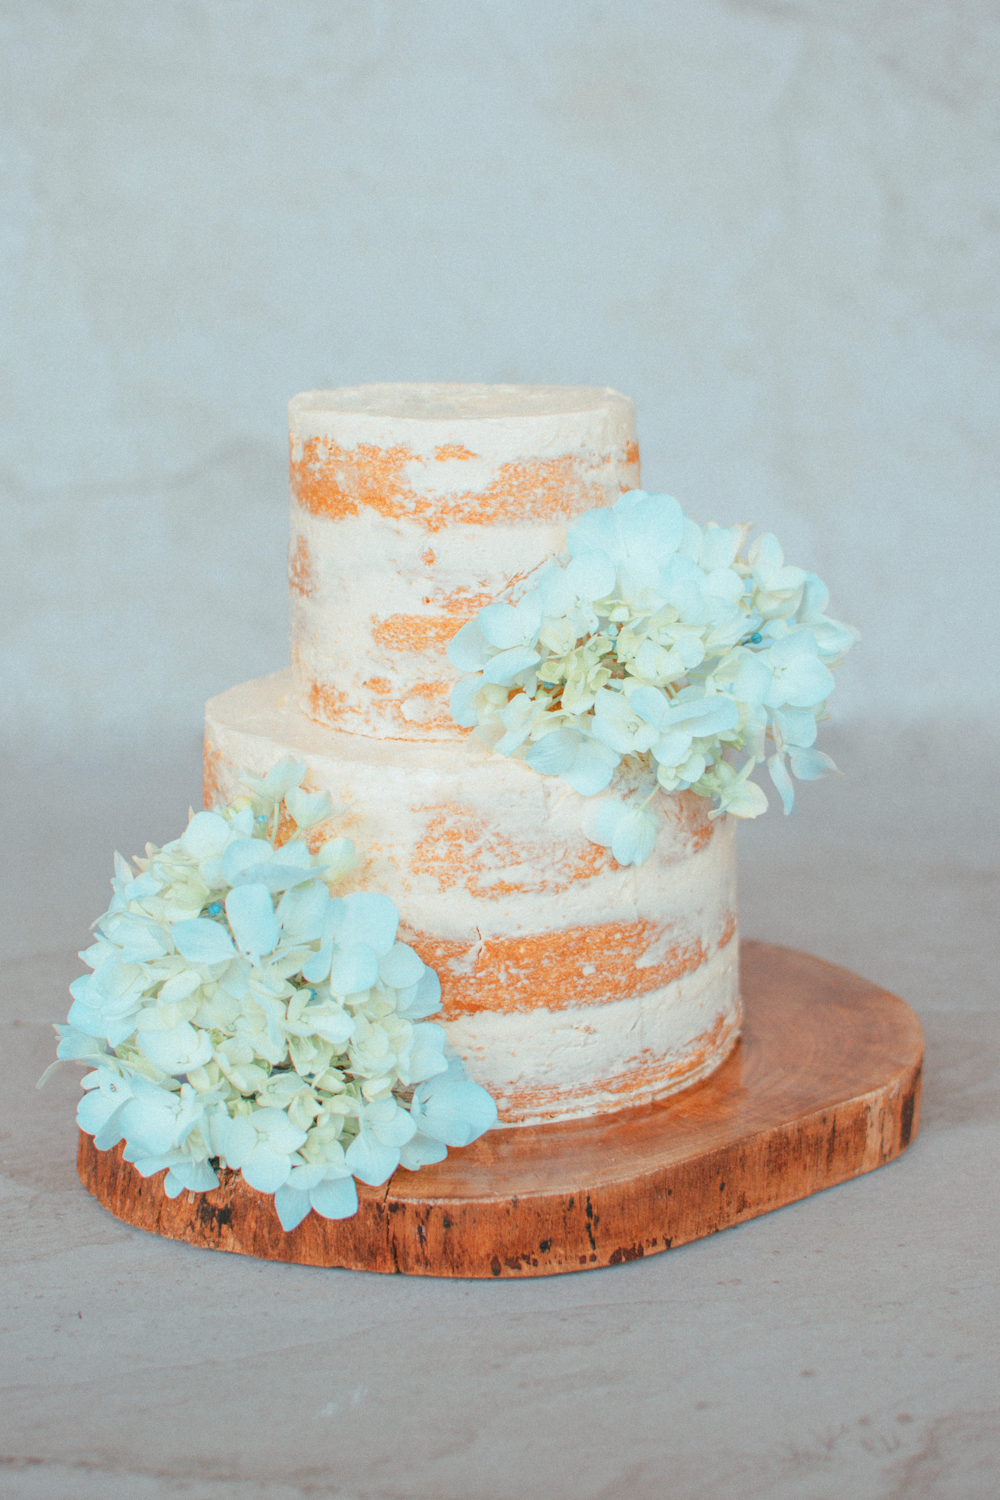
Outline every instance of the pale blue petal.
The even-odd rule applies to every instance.
[[[309,1196],[312,1207],[322,1217],[333,1220],[345,1219],[353,1216],[358,1211],[358,1201],[356,1185],[352,1177],[328,1178],[309,1191]]]
[[[572,765],[576,757],[581,741],[581,736],[578,731],[570,729],[559,729],[545,735],[531,746],[526,756],[527,764],[533,769],[545,775],[560,775]]]
[[[268,1194],[274,1193],[285,1184],[292,1168],[287,1154],[274,1151],[265,1141],[260,1141],[242,1163],[242,1176],[249,1186],[260,1192]]]
[[[741,659],[731,690],[733,696],[738,702],[757,707],[762,705],[772,683],[772,671],[765,658],[767,653],[744,655]]]
[[[794,747],[789,750],[789,758],[792,772],[798,780],[809,781],[837,771],[834,761],[827,755],[815,749]]]
[[[416,1126],[405,1108],[397,1107],[390,1119],[386,1121],[376,1121],[364,1127],[366,1133],[368,1130],[381,1145],[397,1150],[415,1134]]]
[[[382,1144],[369,1129],[362,1129],[346,1151],[346,1161],[352,1175],[372,1186],[377,1186],[388,1180],[399,1163],[399,1150]]]
[[[490,651],[479,625],[475,618],[462,627],[448,645],[447,652],[449,661],[460,671],[464,673],[480,671],[489,657]]]
[[[202,1192],[209,1191],[219,1186],[219,1178],[208,1162],[188,1160],[172,1163],[164,1183],[168,1196],[175,1197],[182,1191]]]
[[[569,564],[565,576],[574,593],[587,602],[604,598],[614,590],[616,581],[615,565],[604,551],[591,550],[578,553]]]
[[[447,1158],[448,1147],[442,1142],[432,1139],[422,1133],[418,1133],[400,1149],[400,1165],[409,1171],[415,1171],[425,1166],[434,1164]]]
[[[327,887],[317,879],[308,884],[296,886],[284,893],[277,908],[276,915],[282,929],[298,942],[311,942],[321,938],[327,909],[330,899]]]
[[[156,1102],[133,1099],[126,1104],[119,1119],[118,1123],[130,1146],[150,1155],[158,1155],[170,1150],[174,1144],[177,1130],[177,1116],[173,1110]]]
[[[629,698],[630,706],[637,716],[646,723],[658,728],[662,726],[664,718],[670,706],[670,700],[663,692],[651,686],[641,685],[633,690]]]
[[[222,858],[222,874],[225,883],[231,886],[247,878],[253,866],[268,863],[273,859],[274,851],[271,845],[266,839],[245,838],[236,838],[227,846]]]
[[[501,651],[488,662],[484,671],[484,682],[502,686],[513,686],[517,677],[539,663],[541,659],[538,652],[525,646],[517,646],[512,649]]]
[[[417,985],[411,987],[397,998],[397,1014],[408,1020],[416,1020],[435,1013],[441,1008],[441,986],[439,977],[434,970],[425,966],[422,976]]]
[[[519,643],[534,645],[543,621],[542,602],[536,589],[532,589],[522,597],[515,607],[515,612],[520,630]]]
[[[390,952],[379,963],[379,975],[383,982],[397,989],[405,989],[418,983],[423,973],[424,966],[422,961],[412,948],[405,944],[396,942]]]
[[[478,618],[479,627],[485,640],[492,646],[501,652],[524,644],[524,631],[515,608],[509,604],[501,602],[489,605],[480,610]]]
[[[287,1183],[277,1189],[274,1196],[274,1207],[283,1229],[286,1233],[296,1228],[309,1213],[311,1206],[308,1192],[294,1189]]]
[[[582,829],[585,835],[590,841],[606,847],[611,847],[625,808],[624,803],[617,797],[610,796],[588,804],[582,815]]]
[[[692,741],[692,733],[677,727],[661,735],[652,748],[652,754],[657,763],[669,767],[681,765],[688,757]]]
[[[214,1154],[223,1157],[230,1168],[238,1170],[256,1147],[258,1142],[257,1132],[245,1117],[229,1118],[223,1107],[212,1116],[210,1129],[212,1138],[211,1144]]]
[[[791,814],[794,802],[794,789],[782,754],[772,754],[767,761],[768,770],[772,781],[781,798],[785,815]]]
[[[421,1082],[446,1071],[448,1065],[444,1055],[447,1039],[444,1029],[435,1023],[415,1025],[412,1043],[405,1066],[400,1066],[400,1078],[404,1084],[409,1085]]]
[[[190,962],[212,964],[236,957],[236,949],[224,926],[208,918],[196,918],[173,923],[171,930],[176,947],[183,957]]]
[[[136,1148],[126,1145],[123,1154],[123,1159],[129,1161],[143,1178],[148,1178],[167,1168],[171,1168],[177,1163],[179,1154],[173,1151],[159,1156],[145,1156]]]
[[[471,1079],[455,1078],[449,1074],[420,1084],[414,1092],[411,1114],[421,1132],[450,1146],[466,1146],[493,1127],[497,1120],[497,1109],[492,1097]]]
[[[684,535],[684,515],[678,502],[671,496],[631,492],[616,501],[615,510],[619,532],[629,556],[655,567],[662,565],[675,553]]]
[[[244,953],[256,957],[271,953],[277,945],[280,935],[280,929],[270,893],[265,885],[255,883],[243,885],[231,891],[226,898],[225,911],[236,943]]]
[[[198,861],[209,858],[220,856],[232,836],[232,830],[226,819],[212,811],[202,811],[195,814],[179,841],[184,851]]]
[[[815,742],[817,733],[817,722],[813,712],[805,709],[790,709],[783,711],[774,710],[772,715],[786,747],[810,748]]]
[[[399,914],[393,902],[386,896],[376,892],[358,892],[343,898],[342,922],[337,930],[337,941],[345,946],[356,943],[367,944],[380,958],[388,955],[394,944],[399,921]]]
[[[610,509],[600,508],[586,513],[567,531],[567,548],[574,557],[590,551],[602,551],[616,561],[621,555],[614,514]],[[644,492],[628,492],[632,494],[640,494]]]
[[[325,1177],[327,1169],[326,1163],[310,1163],[294,1166],[291,1171],[286,1185],[288,1189],[307,1193]]]
[[[730,528],[707,525],[702,530],[701,548],[699,558],[700,565],[708,572],[721,568],[728,568],[734,559],[741,539],[740,528]]]
[[[347,996],[367,990],[376,983],[378,976],[378,957],[368,945],[359,943],[337,951],[334,956],[330,974],[330,988],[337,996]]]
[[[582,796],[593,796],[607,787],[620,758],[614,751],[592,741],[585,741],[581,745],[571,767],[562,774],[562,779]]]
[[[559,618],[569,613],[577,606],[577,595],[570,583],[567,572],[557,565],[553,566],[539,578],[537,592],[544,615],[553,618]]]
[[[626,807],[620,820],[611,846],[614,859],[622,866],[634,865],[639,866],[647,861],[653,850],[658,829],[655,817],[646,809],[634,809]]]
[[[88,1134],[94,1135],[104,1127],[124,1106],[132,1096],[127,1089],[112,1091],[108,1088],[92,1088],[85,1093],[78,1103],[76,1117],[79,1127]]]
[[[482,685],[483,680],[482,673],[476,675],[462,678],[455,684],[450,695],[449,706],[452,717],[462,727],[475,727],[479,721],[478,710],[475,705],[475,699]]]

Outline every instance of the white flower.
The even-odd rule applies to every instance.
[[[185,1020],[180,1020],[172,1027],[160,1029],[149,1025],[140,1025],[137,1037],[137,1045],[146,1059],[162,1072],[173,1075],[186,1075],[188,1071],[209,1061],[213,1054],[212,1042],[207,1032],[199,1030]],[[156,1020],[155,1013],[150,1020]]]
[[[445,1073],[421,1084],[415,1089],[410,1114],[413,1122],[423,1135],[449,1146],[466,1146],[495,1125],[497,1118],[496,1104],[489,1094],[472,1080],[459,1059],[452,1058]]]
[[[816,640],[811,630],[804,629],[776,640],[766,653],[766,664],[772,671],[772,682],[764,698],[765,705],[770,708],[806,708],[818,705],[826,699],[835,684],[832,675],[820,659]]]
[[[611,796],[595,802],[584,811],[582,825],[585,836],[594,842],[610,848],[617,863],[623,866],[643,864],[651,856],[658,829],[657,820],[645,804],[633,805],[633,801],[623,802],[619,797]]]
[[[117,856],[112,907],[98,923],[98,938],[82,956],[94,972],[74,982],[70,1023],[61,1029],[56,1063],[75,1059],[90,1066],[77,1119],[102,1151],[124,1141],[124,1158],[146,1177],[163,1172],[167,1196],[218,1186],[217,1167],[240,1172],[251,1189],[275,1196],[276,1213],[287,1231],[312,1210],[328,1218],[347,1217],[358,1209],[354,1177],[381,1183],[404,1161],[409,1170],[442,1158],[448,1148],[416,1128],[408,1092],[449,1071],[444,1030],[425,1019],[441,1008],[441,983],[410,945],[397,941],[399,915],[392,901],[376,891],[332,897],[330,887],[355,859],[351,841],[333,838],[315,855],[302,840],[278,841],[292,820],[301,828],[324,821],[333,813],[326,793],[295,793],[305,767],[286,761],[251,783],[254,795],[229,808],[194,815],[182,837],[158,850],[149,845],[138,876]]]
[[[756,765],[768,762],[788,811],[792,751],[810,751],[833,681],[830,671],[858,634],[826,616],[827,589],[815,575],[786,565],[777,539],[765,533],[743,554],[749,526],[695,526],[671,497],[635,491],[583,516],[567,533],[569,557],[552,558],[536,576],[536,587],[516,605],[493,603],[460,630],[448,650],[451,660],[465,675],[453,688],[451,707],[456,722],[473,729],[494,752],[521,758],[540,773],[557,776],[581,796],[593,796],[614,783],[633,787],[636,767],[646,767],[664,794],[690,788],[740,817],[755,817],[767,806],[764,794],[747,782]],[[635,808],[612,815],[610,804],[584,821],[630,862],[648,857],[654,815],[640,817]],[[820,759],[804,759],[804,774],[817,775],[830,768]]]
[[[561,728],[546,734],[532,745],[526,756],[527,763],[534,769],[548,775],[557,775],[582,796],[591,796],[604,789],[609,783],[620,756],[598,740],[590,738],[580,730],[573,728]]]
[[[751,758],[739,771],[724,761],[720,761],[714,770],[715,794],[718,798],[718,806],[708,813],[710,820],[727,812],[740,819],[753,819],[767,810],[767,797],[759,786],[748,779],[755,763]]]
[[[660,571],[680,545],[684,532],[684,515],[677,501],[671,497],[634,490],[623,494],[612,509],[599,509],[586,513],[567,533],[567,544],[574,558],[595,551],[604,555],[617,567],[619,581],[629,592],[654,588]]]

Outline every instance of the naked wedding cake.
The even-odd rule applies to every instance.
[[[290,404],[291,474],[291,665],[287,670],[234,688],[207,703],[204,806],[223,806],[287,756],[306,764],[308,790],[327,790],[341,810],[336,831],[353,838],[362,860],[344,883],[387,894],[401,914],[400,935],[440,977],[447,1040],[497,1103],[501,1125],[518,1126],[606,1113],[666,1096],[713,1072],[739,1037],[734,820],[690,789],[661,796],[656,846],[643,862],[620,864],[608,844],[586,836],[586,805],[600,802],[515,755],[498,754],[452,705],[461,672],[448,657],[449,643],[486,605],[518,605],[553,558],[566,554],[568,528],[639,486],[633,402],[613,390],[586,386],[364,385],[299,395]]]

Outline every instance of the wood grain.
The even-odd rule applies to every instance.
[[[922,1048],[920,1024],[905,1002],[857,976],[809,955],[752,941],[740,948],[745,1021],[741,1043],[712,1078],[662,1103],[584,1121],[494,1131],[437,1166],[397,1174],[379,1189],[359,1185],[359,1213],[338,1223],[311,1214],[290,1234],[282,1232],[270,1200],[249,1189],[237,1173],[226,1172],[218,1190],[167,1199],[161,1174],[144,1181],[116,1150],[98,1153],[89,1135],[80,1135],[78,1170],[85,1185],[109,1211],[132,1225],[198,1246],[293,1262],[385,1272],[479,1278],[549,1275],[630,1261],[700,1238],[882,1165],[904,1150],[917,1129]]]

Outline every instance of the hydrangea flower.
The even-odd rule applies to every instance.
[[[816,725],[825,715],[834,669],[857,638],[855,629],[827,617],[828,591],[816,575],[787,564],[777,538],[764,533],[747,548],[748,525],[698,527],[674,498],[635,490],[621,496],[613,507],[589,511],[568,530],[566,553],[548,561],[516,602],[493,602],[461,629],[448,647],[451,661],[463,674],[451,694],[452,715],[501,755],[518,757],[542,774],[556,776],[584,797],[601,797],[583,817],[586,837],[610,848],[619,864],[641,864],[652,854],[658,826],[657,795],[688,789],[713,801],[710,816],[756,817],[767,809],[767,797],[750,775],[765,763],[787,814],[794,803],[792,777],[806,781],[836,770],[829,757],[815,749]],[[128,977],[115,975],[123,1006],[128,1003]]]
[[[145,1177],[164,1170],[167,1196],[216,1188],[220,1169],[239,1171],[252,1189],[270,1195],[286,1232],[312,1212],[335,1220],[357,1212],[356,1179],[381,1185],[401,1166],[411,1171],[446,1157],[448,1146],[467,1145],[497,1122],[496,1106],[447,1045],[445,1030],[429,1019],[441,1006],[441,983],[413,949],[397,939],[398,913],[390,899],[374,891],[334,895],[334,887],[355,862],[351,840],[321,835],[335,813],[328,793],[302,790],[306,766],[287,757],[261,778],[244,778],[250,794],[222,810],[194,813],[181,837],[159,849],[150,844],[135,870],[116,853],[112,904],[96,924],[96,941],[81,956],[93,972],[73,982],[68,1024],[58,1027],[57,1063],[74,1060],[89,1066],[76,1119],[102,1151],[125,1141],[124,1156]],[[501,641],[538,634],[529,609],[493,632]]]

